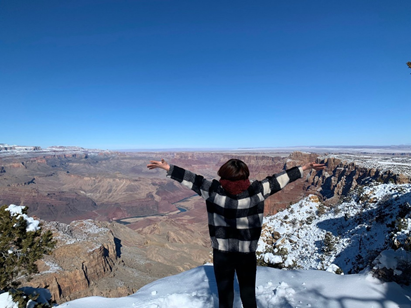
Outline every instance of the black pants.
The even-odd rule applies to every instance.
[[[224,252],[214,249],[213,254],[214,271],[217,284],[219,299],[219,308],[233,308],[234,292],[234,276],[236,271],[239,284],[241,300],[244,308],[256,308],[255,283],[256,285],[256,257],[255,253]]]

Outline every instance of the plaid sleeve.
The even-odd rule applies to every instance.
[[[303,171],[301,166],[299,167],[294,167],[276,174],[272,176],[267,177],[261,182],[263,186],[263,194],[265,198],[281,190],[288,184],[302,177],[303,177]]]
[[[205,199],[209,198],[209,192],[212,182],[205,179],[202,175],[198,175],[190,171],[184,169],[180,167],[174,165],[170,165],[170,169],[167,173],[167,177],[177,181],[186,187],[192,190]]]

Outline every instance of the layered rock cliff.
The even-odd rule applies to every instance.
[[[348,161],[333,157],[329,157],[325,156],[318,159],[318,162],[326,164],[327,169],[319,172],[311,172],[307,178],[307,190],[314,190],[318,192],[330,203],[334,202],[342,196],[346,196],[350,191],[360,185],[365,185],[371,181],[375,181],[383,183],[391,183],[402,184],[410,182],[410,178],[407,174],[403,174],[390,170],[382,170],[382,168],[370,168]]]
[[[208,260],[209,254],[208,242],[205,238],[205,225],[200,233],[195,225],[183,225],[182,220],[166,218],[159,223],[155,223],[136,231],[117,223],[101,222],[89,220],[77,221],[67,224],[56,222],[43,222],[43,229],[52,230],[54,237],[57,241],[57,246],[51,255],[46,256],[38,262],[39,274],[35,275],[30,281],[22,281],[24,286],[49,289],[53,300],[60,304],[67,301],[88,296],[120,297],[131,294],[143,286],[162,277],[175,274],[202,264]]]
[[[37,287],[48,287],[52,295],[52,299],[58,302],[66,301],[84,296],[89,294],[89,288],[105,277],[111,274],[119,256],[120,248],[116,239],[113,234],[109,229],[100,227],[90,220],[76,221],[68,225],[63,223],[53,222],[45,223],[42,228],[52,230],[54,239],[58,240],[56,248],[51,255],[46,257],[38,263],[40,274],[36,275],[31,281],[25,284]],[[127,289],[125,293],[132,291]]]
[[[148,173],[145,167],[149,159],[145,157],[120,155],[116,153],[97,155],[63,153],[58,155],[43,155],[35,157],[12,157],[0,158],[0,204],[16,204],[28,206],[30,214],[35,215],[45,220],[57,220],[61,222],[69,223],[74,220],[84,219],[115,220],[135,216],[143,216],[173,212],[175,208],[172,203],[190,196],[191,192],[183,191],[178,184],[167,180],[164,176],[160,178],[153,173]]]

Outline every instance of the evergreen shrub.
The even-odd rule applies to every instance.
[[[21,284],[18,278],[24,277],[29,280],[32,275],[38,272],[36,261],[42,258],[44,254],[50,254],[55,245],[51,231],[43,231],[40,224],[35,228],[28,228],[27,215],[27,207],[21,207],[21,214],[10,211],[8,206],[5,205],[0,208],[0,290],[10,293],[19,307],[26,307],[27,303],[31,298],[23,294],[22,290],[15,290]]]

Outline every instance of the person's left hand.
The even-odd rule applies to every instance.
[[[160,161],[150,161],[150,164],[147,165],[147,168],[151,170],[152,169],[158,168],[163,169],[167,171],[169,171],[170,167],[168,163],[163,159]]]
[[[325,164],[319,164],[312,162],[307,164],[303,166],[302,167],[303,171],[308,170],[309,170],[313,169],[317,171],[322,170],[324,170],[326,168]]]

